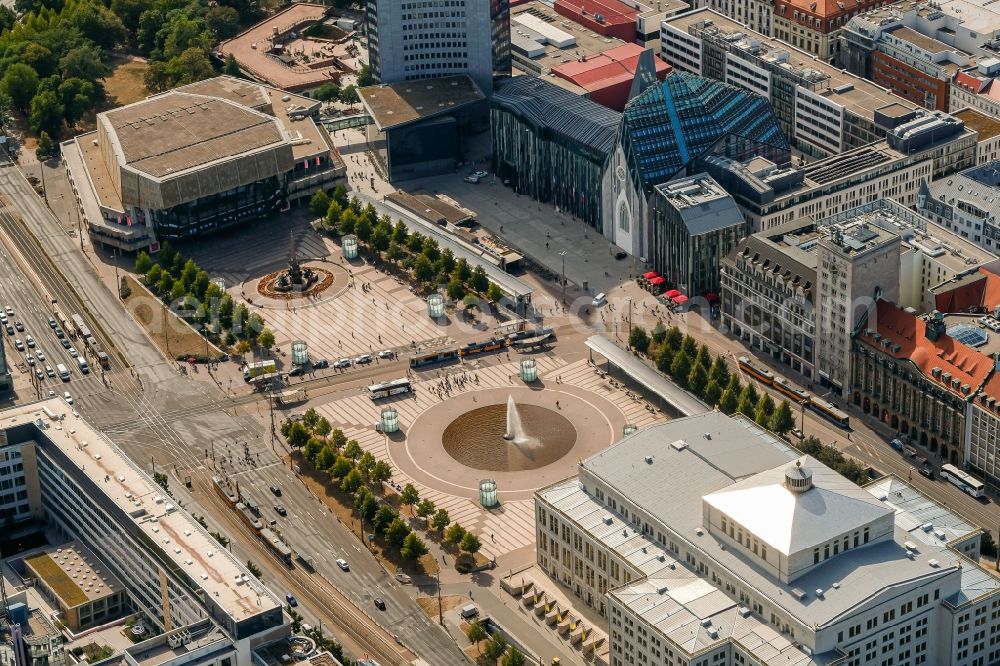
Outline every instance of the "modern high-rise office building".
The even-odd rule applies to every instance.
[[[511,76],[510,25],[510,0],[423,0],[417,1],[367,0],[367,30],[370,68],[373,76],[380,84],[459,74],[469,74],[486,95],[492,93],[494,80]]]

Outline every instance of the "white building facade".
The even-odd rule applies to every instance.
[[[782,442],[745,420],[712,412],[650,427],[629,436],[579,465],[579,476],[536,491],[537,564],[574,595],[609,618],[611,666],[633,664],[710,666],[714,664],[822,664],[965,665],[993,663],[1000,655],[1000,583],[976,564],[981,531],[939,507],[933,524],[914,519],[935,505],[905,484],[890,477],[861,489],[809,456],[800,457]]]

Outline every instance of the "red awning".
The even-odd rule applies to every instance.
[[[665,278],[661,276],[657,276],[649,280],[650,284],[655,285],[660,285],[665,283],[666,282]]]
[[[675,289],[671,289],[665,293],[665,296],[669,298],[673,298],[681,294],[680,290]]]
[[[653,278],[658,277],[658,273],[654,271],[648,271],[650,272],[643,273],[642,276],[645,279],[649,280]]]
[[[688,299],[688,297],[682,294],[680,295],[674,296],[672,299],[674,303],[679,304],[681,304],[685,303]]]

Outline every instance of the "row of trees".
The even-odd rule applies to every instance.
[[[267,350],[275,344],[274,334],[265,325],[263,318],[258,313],[251,313],[245,304],[235,302],[231,295],[210,280],[209,274],[198,266],[194,259],[187,259],[165,241],[154,259],[145,250],[137,253],[134,269],[146,286],[178,314],[211,339],[220,340],[242,355],[250,351],[252,342]]]
[[[795,419],[787,399],[777,405],[768,393],[759,394],[752,382],[744,385],[740,381],[739,375],[731,372],[723,356],[713,357],[706,345],[698,346],[697,342],[691,335],[684,335],[676,325],[668,329],[660,322],[650,334],[642,327],[632,327],[629,336],[629,344],[635,353],[647,355],[654,360],[658,369],[668,375],[679,385],[726,414],[740,413],[774,432],[785,435],[795,426]]]
[[[513,646],[509,646],[505,638],[498,632],[490,635],[481,621],[475,620],[466,627],[466,635],[470,642],[477,645],[477,650],[481,656],[491,660],[496,664],[499,659],[501,666],[524,666],[527,662],[525,655]],[[486,641],[484,646],[480,647],[481,641]]]
[[[464,258],[458,258],[448,249],[441,250],[436,240],[416,232],[410,232],[400,219],[394,225],[388,215],[378,216],[373,205],[363,206],[356,197],[349,198],[341,185],[330,195],[322,191],[315,193],[310,203],[310,211],[318,217],[323,217],[323,226],[332,233],[343,235],[354,234],[361,245],[374,255],[383,256],[390,262],[407,270],[415,282],[423,286],[444,285],[449,298],[455,301],[462,301],[467,308],[475,306],[481,296],[494,303],[504,296],[499,286],[489,280],[484,268],[480,266],[471,267]]]
[[[341,490],[353,497],[353,510],[365,525],[371,526],[373,533],[381,535],[388,546],[396,550],[405,560],[416,561],[427,552],[426,544],[414,533],[393,507],[378,499],[372,491],[391,479],[392,468],[386,461],[377,461],[371,453],[362,449],[356,440],[349,440],[342,430],[333,428],[328,419],[312,408],[305,412],[299,421],[285,420],[281,426],[281,432],[290,446],[299,449],[316,470],[329,474]],[[436,507],[432,500],[420,498],[417,488],[408,482],[399,494],[399,504],[409,510],[411,516],[418,516],[426,521],[428,528],[435,531],[444,541],[470,556],[481,548],[480,538],[457,523],[453,523],[446,509]]]
[[[353,497],[353,511],[372,532],[381,536],[386,546],[397,552],[404,560],[416,562],[428,552],[425,542],[415,533],[394,507],[379,500],[370,487],[381,487],[383,483],[391,479],[391,468],[386,461],[377,461],[370,452],[363,451],[356,440],[349,440],[341,429],[333,429],[329,421],[314,409],[309,409],[300,421],[287,420],[282,423],[281,431],[291,447],[301,448],[304,457],[319,471],[327,473],[343,492]],[[400,496],[400,504],[409,508],[411,513],[427,518],[433,516],[432,523],[446,525],[451,522],[446,510],[436,510],[433,501],[420,499],[418,491],[412,484],[406,484]]]
[[[759,394],[752,382],[742,386],[738,374],[731,373],[722,355],[713,359],[706,345],[698,347],[695,339],[689,335],[685,336],[676,325],[668,329],[660,322],[650,335],[641,327],[633,327],[629,336],[629,345],[637,353],[649,355],[661,371],[668,374],[680,385],[726,414],[739,413],[774,432],[785,435],[795,426],[795,420],[787,399],[777,405],[768,393]],[[870,480],[867,468],[852,458],[848,458],[833,446],[825,445],[815,436],[809,436],[796,445],[802,453],[812,456],[858,485],[862,485]]]

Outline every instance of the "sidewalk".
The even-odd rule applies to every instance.
[[[505,593],[491,591],[472,593],[471,602],[476,604],[480,610],[480,618],[490,617],[507,632],[514,636],[533,654],[528,657],[534,656],[541,659],[541,664],[548,665],[553,657],[559,657],[563,664],[587,664],[580,654],[560,640],[556,632],[535,622],[530,610],[523,608],[516,599],[511,598]],[[445,615],[445,623],[449,631],[461,643],[468,644],[468,640],[460,628],[461,619],[456,611]],[[442,594],[469,596],[471,586],[458,584],[446,585],[442,584]],[[504,594],[505,599],[497,594]]]

